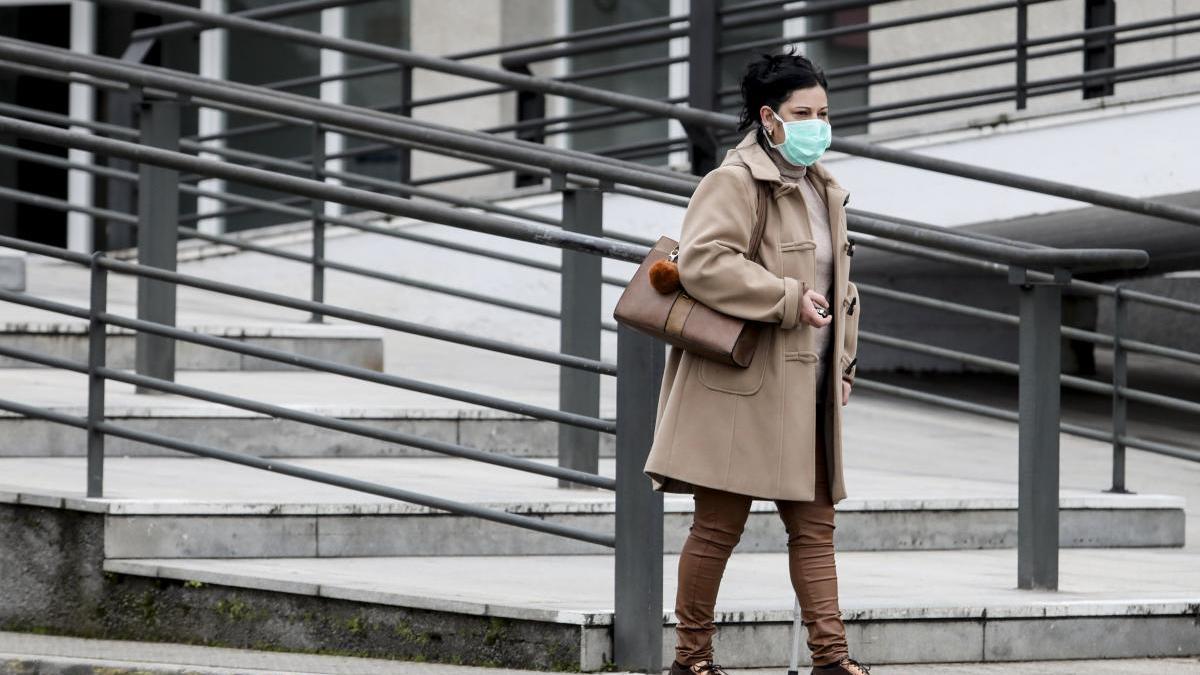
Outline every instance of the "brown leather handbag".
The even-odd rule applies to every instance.
[[[698,355],[730,365],[746,367],[751,363],[763,323],[731,316],[717,311],[699,302],[675,283],[672,288],[651,282],[652,274],[668,263],[673,265],[679,253],[678,242],[663,235],[642,262],[617,303],[613,314],[615,321]],[[760,260],[760,249],[766,225],[767,189],[760,181],[755,180],[758,196],[756,218],[748,249],[756,263]]]

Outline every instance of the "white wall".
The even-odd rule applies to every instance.
[[[885,145],[913,150],[924,154],[1127,195],[1145,197],[1200,190],[1200,173],[1196,159],[1200,154],[1200,135],[1194,131],[1200,116],[1200,94],[1129,103],[1051,115],[1029,115],[1007,124],[896,140]],[[1078,202],[845,155],[828,159],[826,165],[851,193],[850,207],[949,226],[1057,211],[1085,206]]]

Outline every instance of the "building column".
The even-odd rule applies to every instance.
[[[201,77],[223,80],[228,79],[228,32],[224,29],[208,29],[199,34],[199,73]],[[198,135],[202,137],[222,133],[227,130],[227,117],[225,111],[201,106],[198,110]],[[206,234],[223,234],[226,229],[225,217],[198,220],[197,229]],[[217,212],[226,208],[226,204],[214,198],[201,196],[197,198],[197,213],[202,214]],[[203,11],[222,14],[227,12],[227,0],[201,0],[200,7]],[[223,179],[207,178],[198,182],[199,189],[224,193],[226,186]],[[225,139],[216,139],[209,141],[203,141],[203,145],[219,148],[225,147]],[[201,152],[198,156],[208,159],[221,160],[219,155]]]
[[[70,5],[70,47],[72,51],[84,54],[94,54],[96,46],[96,9],[92,2],[81,0],[73,0]],[[76,212],[67,212],[67,246],[71,251],[91,253],[95,242],[93,218],[89,215]],[[74,82],[69,84],[68,112],[72,119],[88,122],[95,120],[95,89],[90,85]],[[90,207],[94,205],[93,177],[87,170],[69,169],[67,176],[67,191],[69,204]],[[90,165],[94,162],[92,153],[72,148],[68,152],[69,161]],[[71,132],[90,133],[86,128],[73,126]]]

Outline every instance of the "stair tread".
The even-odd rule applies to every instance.
[[[427,513],[428,508],[210,459],[147,457],[109,457],[106,461],[106,498],[87,501],[84,493],[85,457],[52,457],[48,458],[0,458],[0,501],[48,504],[118,514],[260,514]],[[281,461],[445,498],[527,512],[612,513],[614,493],[593,489],[559,488],[555,479],[456,458],[410,457],[406,458],[306,458]],[[853,465],[845,469],[851,495],[835,506],[840,511],[949,510],[1016,509],[1018,488],[1014,481],[947,478],[932,473],[900,472]],[[1092,489],[1064,487],[1060,491],[1060,508],[1127,509],[1183,509],[1187,504],[1184,496],[1165,494],[1113,494]],[[691,495],[666,494],[664,501],[667,512],[692,511]],[[615,472],[615,459],[600,459],[600,474],[612,477]],[[755,500],[755,510],[775,510],[770,500]],[[555,459],[532,459],[540,464],[555,465]]]
[[[846,620],[1025,618],[1092,616],[1144,616],[1193,612],[1200,599],[1200,553],[1176,549],[1080,549],[1061,550],[1057,592],[1016,589],[1017,551],[1009,549],[934,551],[838,552],[840,607]],[[612,620],[613,560],[611,555],[505,556],[233,559],[110,559],[104,569],[111,572],[470,614],[584,625],[608,625]],[[728,564],[717,605],[718,622],[786,622],[792,619],[792,599],[786,553],[735,553]],[[673,606],[678,555],[664,555],[664,608]]]

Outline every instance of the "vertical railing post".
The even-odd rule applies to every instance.
[[[92,255],[90,271],[90,286],[88,362],[87,443],[87,498],[103,498],[104,464],[104,434],[96,426],[105,419],[105,380],[97,371],[106,365],[106,323],[99,318],[107,309],[107,270],[99,264],[104,255],[101,251]]]
[[[659,392],[665,361],[663,344],[623,325],[618,325],[618,369],[617,390],[615,568],[614,660],[618,670],[661,673],[663,642],[663,495],[654,490],[643,469],[653,439]]]
[[[1016,77],[1015,86],[1016,108],[1020,110],[1025,109],[1027,104],[1028,16],[1028,9],[1027,0],[1017,0],[1016,11],[1016,48],[1015,59]]]
[[[718,53],[720,24],[718,0],[691,0],[689,14],[688,58],[688,103],[690,107],[708,110],[718,110],[718,91],[720,84],[720,58]],[[684,128],[689,140],[689,155],[692,173],[701,177],[716,167],[717,140],[712,130],[704,126],[684,122]]]
[[[1088,71],[1109,69],[1115,67],[1115,36],[1112,32],[1103,35],[1084,38],[1083,68],[1085,75]],[[1116,22],[1116,0],[1085,0],[1085,29],[1113,26]],[[1115,93],[1111,74],[1099,78],[1083,80],[1083,99],[1107,96]]]
[[[138,194],[138,264],[172,271],[176,269],[179,190],[178,171],[142,163],[139,167]],[[140,103],[141,144],[178,152],[180,132],[180,105],[177,101],[147,98]],[[139,332],[136,336],[136,373],[173,382],[175,373],[175,340],[168,337]],[[174,326],[176,322],[176,287],[169,282],[139,277],[137,284],[137,315],[139,319]],[[159,393],[155,390],[138,386],[137,393]]]
[[[601,355],[601,278],[602,258],[593,254],[563,249],[562,254],[560,340],[560,352],[598,360]],[[603,191],[592,188],[567,188],[563,185],[562,193],[562,226],[565,231],[602,237],[603,205]],[[559,391],[560,410],[596,417],[600,414],[600,374],[560,366]],[[558,454],[560,466],[592,473],[599,471],[599,432],[567,425],[559,425]],[[559,480],[559,487],[579,487],[569,481]]]
[[[324,217],[327,203],[322,199],[312,199],[310,204],[312,227],[311,264],[311,298],[313,302],[324,302],[325,270],[325,224]],[[326,157],[325,149],[326,131],[320,123],[313,123],[312,131],[311,176],[315,180],[324,182]],[[313,323],[323,323],[323,314],[315,310],[311,315],[309,321]]]
[[[1059,456],[1062,290],[1070,275],[1065,270],[1056,270],[1052,281],[1032,280],[1025,269],[1010,268],[1009,282],[1018,285],[1020,298],[1019,352],[1019,455],[1018,478],[1018,588],[1056,590],[1058,585],[1059,508]]]
[[[403,66],[400,70],[401,81],[399,94],[400,98],[400,105],[397,110],[397,114],[408,117],[412,116],[413,110],[411,104],[413,97],[413,78],[414,70],[412,66]],[[401,145],[398,149],[398,165],[397,181],[403,184],[411,183],[412,171],[411,161],[412,153],[410,148]]]
[[[1123,296],[1123,284],[1117,284],[1114,290],[1113,325],[1112,408],[1112,485],[1108,492],[1119,493],[1130,493],[1125,484],[1125,471],[1126,447],[1123,441],[1126,432],[1127,418],[1127,401],[1122,392],[1127,383],[1127,353],[1122,343],[1127,332],[1127,304]]]
[[[521,90],[516,92],[516,115],[518,123],[545,118],[547,109],[545,93]],[[516,131],[516,137],[521,140],[541,144],[545,143],[545,124],[519,127]],[[515,175],[515,187],[522,187],[530,185],[540,185],[544,179],[540,174],[518,171]],[[533,75],[528,63],[514,66],[505,66],[506,70],[526,75]]]

